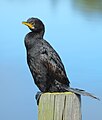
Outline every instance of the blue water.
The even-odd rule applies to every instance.
[[[46,32],[44,38],[54,47],[61,57],[66,69],[69,78],[71,82],[71,86],[84,89],[89,92],[93,93],[101,99],[102,99],[102,10],[101,5],[102,7],[102,2],[98,0],[90,1],[89,3],[85,0],[54,0],[0,0],[0,12],[1,10],[0,19],[0,120],[37,120],[37,108],[36,101],[34,96],[39,89],[34,85],[33,80],[27,65],[26,60],[26,53],[24,43],[24,36],[30,31],[27,27],[21,24],[22,21],[26,20],[30,17],[34,16],[39,18],[43,21],[46,26]],[[82,97],[82,114],[83,120],[102,120],[102,103],[91,99],[87,97]]]

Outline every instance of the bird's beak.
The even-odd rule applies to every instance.
[[[34,29],[34,26],[31,24],[27,22],[22,21],[24,22],[21,23],[27,26],[31,29]]]

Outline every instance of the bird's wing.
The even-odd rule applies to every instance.
[[[55,80],[56,80],[61,83],[64,84],[68,85],[69,87],[69,83],[70,83],[67,77],[64,66],[58,54],[57,53],[47,41],[43,40],[43,44],[41,49],[40,52],[40,58],[43,64],[44,64],[48,71],[49,76],[53,77],[54,79]]]

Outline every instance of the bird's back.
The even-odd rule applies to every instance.
[[[61,91],[60,88],[56,87],[57,82],[61,83],[59,84],[64,84],[68,86],[69,86],[69,81],[66,74],[65,69],[61,60],[58,54],[57,53],[49,43],[45,40],[40,38],[35,38],[33,35],[31,38],[31,34],[33,33],[29,33],[25,38],[25,43],[27,51],[27,61],[31,72],[35,82],[39,89],[44,92],[47,91]]]

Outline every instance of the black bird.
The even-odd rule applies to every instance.
[[[40,90],[42,92],[63,92],[68,91],[72,92],[76,94],[79,94],[92,97],[93,98],[98,99],[98,98],[89,93],[84,91],[84,90],[73,88],[72,89],[69,85],[70,83],[65,71],[65,69],[61,59],[58,54],[49,43],[45,40],[43,38],[45,30],[45,27],[43,23],[40,19],[36,18],[29,18],[26,22],[22,22],[22,24],[24,24],[29,27],[30,31],[31,30],[25,37],[25,43],[27,54],[27,62],[31,72],[34,79],[34,81],[37,86]]]

